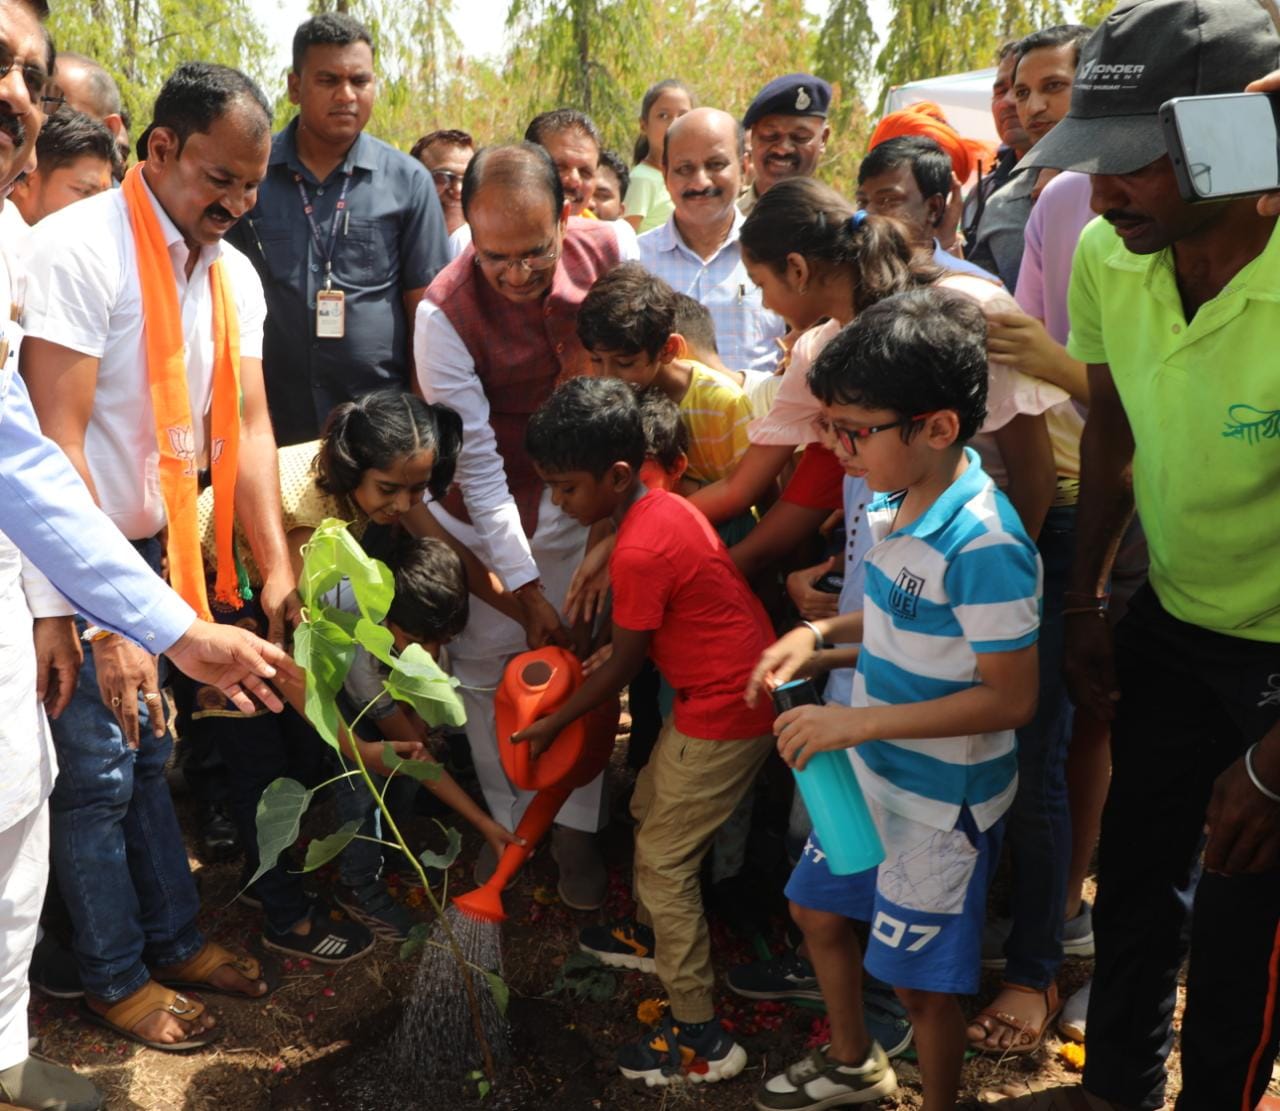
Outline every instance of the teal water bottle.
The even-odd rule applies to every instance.
[[[836,875],[851,875],[878,866],[885,858],[884,849],[846,750],[820,752],[811,756],[804,769],[793,772],[831,872]],[[774,706],[779,714],[800,705],[822,705],[822,700],[811,680],[803,679],[780,685],[773,693]]]

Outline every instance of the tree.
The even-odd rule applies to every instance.
[[[241,69],[262,84],[271,69],[271,51],[265,31],[257,20],[250,0],[202,0],[198,5],[186,0],[59,0],[49,20],[49,30],[58,49],[79,52],[102,63],[119,84],[124,103],[133,118],[135,137],[149,121],[154,98],[166,78],[180,62],[196,59],[222,63]]]
[[[957,0],[894,0],[892,19],[887,38],[875,65],[883,79],[882,97],[891,87],[920,78],[993,66],[1000,43],[1065,21],[1065,9],[1060,0]]]

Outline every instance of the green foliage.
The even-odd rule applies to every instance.
[[[276,863],[279,856],[296,842],[299,835],[301,820],[309,805],[314,793],[292,778],[281,778],[272,782],[264,791],[257,808],[256,823],[259,858],[259,866],[244,888],[250,886]]]
[[[411,644],[397,657],[391,673],[384,683],[384,687],[392,697],[410,704],[430,726],[444,725],[459,726],[465,724],[465,711],[456,692],[457,681],[443,672],[428,652],[418,644]]]
[[[446,850],[442,853],[436,853],[426,849],[418,855],[424,868],[435,868],[445,872],[456,861],[461,849],[461,837],[457,830],[452,828],[447,828],[437,821],[436,823],[446,835]]]
[[[559,969],[556,978],[547,994],[554,995],[563,993],[578,1001],[603,1002],[611,998],[617,990],[617,976],[592,956],[584,952],[577,952],[569,955]]]
[[[339,855],[344,848],[354,839],[361,824],[360,820],[354,819],[344,824],[336,833],[312,840],[308,846],[303,871],[308,872],[320,868]]]
[[[135,140],[150,120],[153,101],[165,79],[179,63],[197,58],[238,67],[265,84],[270,74],[272,50],[269,39],[250,0],[202,0],[198,5],[185,0],[60,0],[54,5],[47,25],[58,49],[83,53],[104,65],[120,86],[123,101],[133,120],[132,136]]]
[[[485,976],[499,1013],[505,1018],[509,1003],[509,987],[499,974],[491,971],[486,971]]]
[[[922,78],[989,67],[995,63],[996,52],[1003,41],[1021,37],[1034,30],[1067,21],[1065,7],[1060,0],[928,0],[895,0],[888,36],[877,58],[876,67],[883,79],[882,97],[891,87]]]
[[[431,929],[427,923],[419,922],[412,926],[405,940],[400,946],[399,955],[402,960],[408,960],[421,949],[430,935]]]
[[[442,773],[440,765],[434,761],[420,760],[406,760],[401,758],[389,742],[384,742],[382,749],[382,761],[390,769],[398,774],[406,775],[421,783],[433,782],[439,779]]]

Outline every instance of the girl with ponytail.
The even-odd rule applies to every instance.
[[[663,155],[666,131],[675,120],[696,106],[696,100],[686,83],[674,78],[668,78],[654,84],[646,92],[642,100],[639,120],[641,132],[634,147],[635,164],[624,201],[624,218],[638,233],[647,231],[666,222],[674,210],[665,182]]]

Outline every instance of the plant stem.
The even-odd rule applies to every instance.
[[[491,1049],[485,1032],[478,999],[468,960],[464,957],[451,925],[441,905],[432,892],[423,866],[408,846],[391,813],[377,789],[364,763],[358,745],[352,744],[353,755],[360,773],[376,802],[399,849],[405,854],[420,877],[426,897],[445,933],[449,948],[460,969],[471,1015],[474,1033],[481,1050],[485,1074],[491,1082],[496,1082],[496,1070]],[[349,727],[348,734],[353,735]]]

